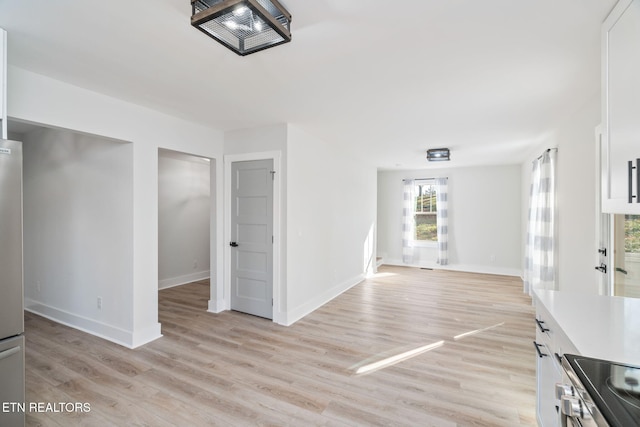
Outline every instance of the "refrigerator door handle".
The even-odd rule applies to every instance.
[[[17,346],[1,352],[0,353],[0,360],[2,360],[22,351],[20,346]]]

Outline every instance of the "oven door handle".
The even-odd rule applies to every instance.
[[[538,355],[540,358],[547,357],[550,355],[541,352],[540,347],[542,347],[545,345],[539,344],[535,341],[533,341],[534,346]]]

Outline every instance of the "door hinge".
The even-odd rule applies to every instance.
[[[276,171],[273,170],[269,172],[271,174],[272,178],[273,181],[275,178]]]
[[[273,306],[273,298],[272,300],[272,308]]]
[[[272,234],[272,245],[274,242],[274,237]]]

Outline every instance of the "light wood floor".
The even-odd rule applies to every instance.
[[[288,328],[266,320],[234,312],[218,314],[207,313],[208,283],[200,282],[160,291],[159,315],[164,337],[133,351],[31,314],[26,314],[27,402],[90,402],[90,413],[28,413],[27,425],[62,426],[82,425],[91,426],[197,426],[212,425],[311,426],[379,425],[396,426],[535,426],[535,358],[532,343],[535,333],[530,299],[522,294],[522,284],[518,278],[395,267],[381,267],[378,276],[367,280]],[[393,356],[437,343],[441,345],[393,365],[358,374]]]

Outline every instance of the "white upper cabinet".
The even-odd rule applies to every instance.
[[[602,167],[602,207],[604,212],[615,213],[640,214],[640,145],[640,0],[620,0],[603,24],[602,37],[603,68],[602,73],[603,84],[602,89],[603,98]]]

